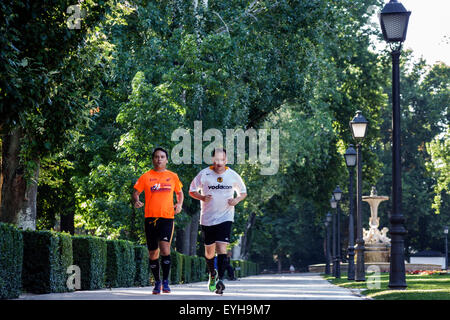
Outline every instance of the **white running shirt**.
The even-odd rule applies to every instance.
[[[228,167],[226,169],[222,174],[217,174],[210,166],[200,171],[191,183],[189,191],[193,192],[201,190],[201,195],[213,195],[209,202],[200,201],[201,207],[200,224],[206,226],[216,225],[226,221],[234,221],[234,206],[228,205],[228,199],[234,198],[234,192],[236,191],[238,195],[242,193],[247,193],[245,184],[240,176],[235,171]]]

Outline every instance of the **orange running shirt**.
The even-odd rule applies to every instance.
[[[139,192],[145,191],[145,217],[159,217],[173,219],[174,217],[174,213],[173,192],[180,192],[182,189],[182,184],[178,177],[178,175],[171,171],[167,170],[160,172],[155,171],[152,169],[142,175],[133,187]]]

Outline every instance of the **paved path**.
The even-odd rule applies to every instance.
[[[218,300],[222,299],[233,300],[359,300],[364,298],[357,295],[348,289],[339,287],[331,284],[325,280],[317,273],[295,273],[293,274],[270,274],[253,276],[242,278],[237,281],[225,281],[226,288],[225,293],[221,296],[208,291],[206,282],[202,282],[179,285],[171,285],[172,293],[168,294],[152,295],[152,287],[117,288],[86,291],[78,291],[67,293],[37,294],[22,294],[18,300],[124,300],[128,299],[137,300]]]

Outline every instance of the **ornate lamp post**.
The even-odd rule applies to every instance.
[[[385,5],[380,14],[380,22],[384,40],[388,42],[391,48],[392,64],[392,104],[393,106],[392,119],[392,211],[390,217],[391,229],[390,227],[391,241],[391,246],[389,286],[392,289],[406,289],[406,280],[404,254],[404,236],[406,233],[404,226],[404,218],[401,207],[402,197],[401,172],[400,133],[401,128],[400,125],[400,83],[399,60],[401,48],[406,36],[409,19],[411,12],[406,10],[403,5],[396,0],[392,0]]]
[[[362,166],[361,143],[366,134],[368,122],[362,114],[361,111],[357,111],[355,117],[350,122],[353,138],[358,141],[357,146],[357,182],[356,189],[357,199],[356,203],[357,225],[356,252],[357,256],[355,278],[356,281],[365,281],[364,249],[364,244],[362,226]]]
[[[337,263],[336,278],[340,278],[341,274],[340,270],[341,258],[341,249],[340,222],[340,211],[339,202],[341,201],[342,197],[342,190],[341,190],[338,185],[333,192],[333,196],[336,202],[337,216],[337,245],[336,243],[337,258],[336,256]]]
[[[336,227],[336,216],[334,213],[332,216],[332,242],[332,254],[333,266],[332,275],[337,278],[337,263],[336,244],[336,232],[337,234]],[[335,209],[337,206],[337,202],[334,197],[333,195],[330,200],[330,204],[332,209]]]
[[[449,229],[448,226],[446,226],[444,227],[445,241],[445,270],[448,270],[448,233]]]
[[[332,218],[332,216],[330,212],[328,212],[326,216],[325,224],[326,232],[326,257],[325,274],[330,274],[330,234],[329,229],[331,224]]]
[[[344,155],[347,167],[349,171],[349,237],[347,253],[348,251],[348,280],[354,280],[355,276],[354,255],[355,255],[354,244],[354,204],[353,189],[354,173],[354,169],[356,165],[357,155],[356,150],[354,149],[352,144],[350,144]]]
[[[338,185],[334,191],[333,190],[333,195],[332,200],[334,197],[334,201],[331,206],[337,209],[337,214],[336,221],[337,219],[336,227],[337,231],[336,248],[336,273],[335,277],[340,279],[341,274],[340,269],[341,259],[340,228],[340,214],[339,201],[340,201],[342,197],[342,192]]]

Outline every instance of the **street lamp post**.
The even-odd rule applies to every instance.
[[[352,144],[350,144],[344,155],[347,167],[349,171],[349,229],[349,233],[348,250],[347,248],[348,256],[348,280],[355,280],[355,274],[354,257],[355,253],[354,244],[354,207],[353,188],[354,174],[354,170],[356,163],[357,154]]]
[[[357,181],[356,190],[357,198],[356,205],[357,223],[356,254],[357,256],[355,278],[356,281],[365,281],[365,275],[364,252],[365,249],[364,244],[362,226],[362,166],[361,143],[366,134],[368,123],[361,111],[357,111],[355,116],[350,123],[353,138],[358,141],[357,146],[357,153],[356,157],[357,165]]]
[[[407,287],[406,280],[404,255],[404,236],[406,232],[404,225],[405,220],[401,210],[402,194],[401,176],[400,129],[400,81],[399,60],[402,43],[405,40],[406,36],[410,12],[405,9],[403,5],[396,0],[392,0],[385,5],[380,14],[380,22],[384,40],[389,43],[391,48],[392,64],[392,140],[392,212],[390,218],[391,227],[390,231],[391,237],[391,249],[389,279],[389,288],[394,289],[404,289]]]
[[[445,241],[445,270],[448,270],[448,233],[449,229],[448,226],[446,226],[444,227]]]
[[[340,233],[340,212],[339,201],[341,201],[342,196],[342,192],[338,185],[335,190],[333,192],[333,196],[335,200],[336,204],[335,204],[337,215],[336,221],[337,219],[336,227],[337,231],[336,248],[336,254],[337,252],[336,261],[336,278],[340,278],[341,276],[341,267],[340,269],[341,261],[341,240]]]
[[[326,216],[326,220],[325,224],[326,230],[326,257],[325,274],[330,274],[330,234],[329,229],[331,224],[332,218],[332,216],[330,212],[328,212]]]
[[[332,241],[332,254],[333,266],[332,275],[337,278],[337,263],[336,244],[337,231],[336,224],[336,215],[332,214]],[[333,210],[334,209],[335,209],[337,205],[337,203],[333,195],[330,200],[330,204]]]

